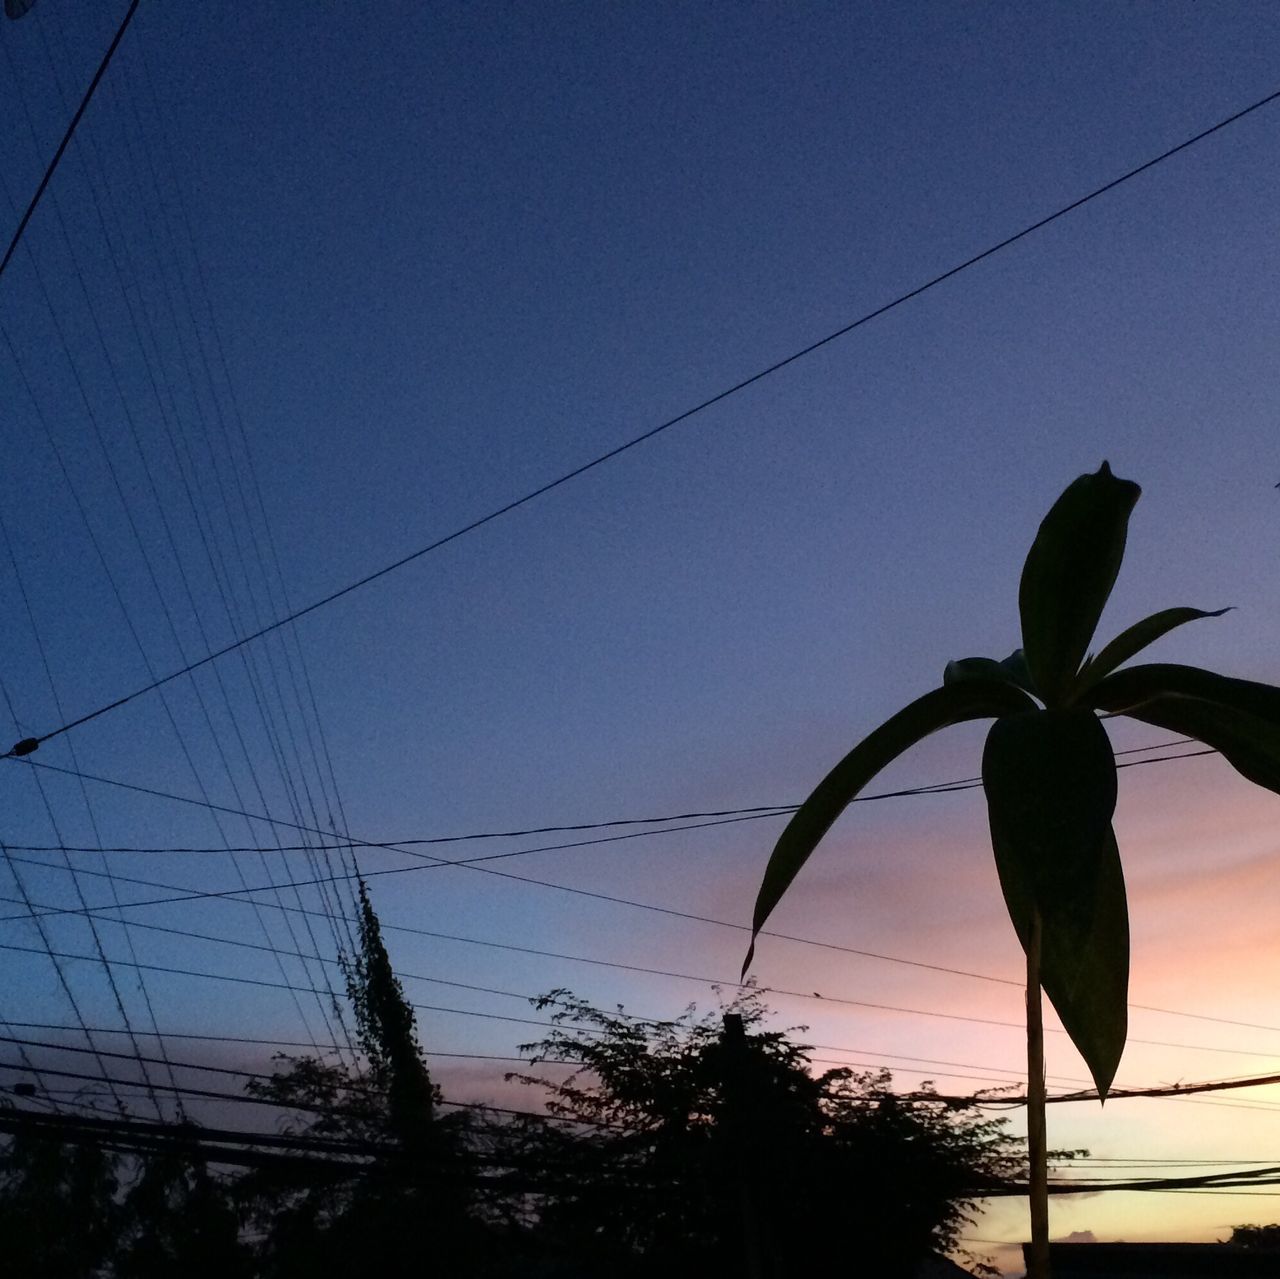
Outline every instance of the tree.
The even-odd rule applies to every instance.
[[[290,1279],[322,1273],[378,1272],[386,1279],[421,1274],[428,1260],[443,1268],[442,1273],[478,1274],[490,1241],[470,1202],[474,1176],[469,1115],[463,1110],[440,1118],[435,1111],[440,1098],[422,1058],[414,1013],[392,968],[364,881],[358,885],[360,949],[348,973],[348,991],[367,1068],[360,1070],[310,1057],[277,1057],[280,1067],[270,1079],[250,1081],[247,1091],[297,1117],[284,1122],[290,1132],[366,1146],[374,1154],[366,1167],[352,1174],[299,1177],[290,1170],[264,1169],[241,1178],[237,1190],[246,1214],[260,1236],[259,1257],[264,1279]],[[472,1269],[458,1269],[462,1256]]]
[[[238,1214],[228,1181],[211,1173],[204,1158],[194,1149],[178,1145],[171,1150],[138,1157],[134,1163],[134,1176],[120,1206],[120,1219],[113,1250],[112,1279],[165,1279],[176,1274],[191,1279],[249,1279],[250,1253],[240,1238]],[[198,1136],[199,1129],[192,1124],[191,1136]]]
[[[1233,1227],[1231,1235],[1226,1242],[1230,1245],[1255,1251],[1280,1251],[1280,1224],[1258,1225],[1247,1224]]]
[[[65,1144],[50,1134],[16,1131],[0,1154],[0,1237],[4,1242],[4,1271],[16,1275],[41,1275],[53,1279],[80,1279],[98,1273],[111,1254],[119,1220],[117,1158],[97,1146]]]
[[[1121,565],[1130,515],[1141,493],[1138,484],[1114,477],[1105,461],[1097,473],[1079,477],[1066,489],[1043,520],[1023,568],[1019,596],[1023,646],[1002,662],[977,657],[947,664],[942,686],[909,704],[859,743],[821,782],[788,823],[771,856],[757,897],[747,971],[758,932],[815,847],[862,788],[891,761],[933,731],[967,720],[993,718],[981,765],[992,845],[1005,902],[1027,960],[1029,1144],[1031,1159],[1032,1279],[1049,1275],[1041,989],[1048,996],[1104,1098],[1114,1078],[1127,1034],[1128,920],[1122,869],[1111,823],[1117,792],[1115,758],[1097,713],[1121,714],[1198,739],[1217,750],[1247,779],[1280,793],[1280,689],[1187,666],[1158,664],[1120,668],[1148,645],[1184,622],[1222,614],[1184,607],[1163,610],[1129,627],[1094,656],[1085,656]]]
[[[364,880],[358,885],[360,949],[348,979],[348,992],[356,1017],[359,1041],[369,1063],[372,1084],[387,1091],[391,1120],[401,1140],[418,1147],[427,1145],[437,1097],[429,1076],[417,1038],[415,1015],[394,972],[381,935],[380,923],[370,901]]]
[[[562,990],[537,1001],[558,1026],[545,1040],[524,1046],[534,1064],[568,1062],[573,1068],[567,1078],[527,1072],[508,1076],[548,1090],[547,1110],[556,1120],[506,1126],[500,1138],[518,1184],[529,1187],[528,1169],[535,1169],[531,1218],[544,1252],[591,1273],[680,1277],[724,1273],[782,1276],[857,1258],[862,1274],[904,1273],[909,1262],[932,1251],[953,1251],[981,1189],[1005,1184],[1026,1170],[1003,1120],[982,1119],[974,1102],[945,1100],[928,1088],[906,1099],[892,1092],[888,1072],[856,1073],[846,1067],[813,1073],[807,1047],[762,1025],[768,1011],[755,991],[745,992],[727,1011],[742,1020],[740,1038],[726,1037],[717,1015],[698,1017],[692,1008],[675,1020],[655,1023],[597,1010]]]

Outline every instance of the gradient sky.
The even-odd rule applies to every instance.
[[[1280,13],[1272,4],[516,5],[394,3],[144,6],[0,288],[3,466],[0,595],[10,736],[47,731],[250,629],[251,599],[228,617],[203,548],[200,500],[229,559],[255,525],[230,523],[201,443],[237,405],[295,608],[453,530],[811,342],[1275,89]],[[863,731],[939,680],[947,659],[1017,646],[1016,576],[1039,519],[1066,482],[1104,459],[1145,487],[1104,634],[1167,604],[1237,608],[1164,641],[1160,656],[1276,681],[1280,475],[1278,107],[1269,107],[922,297],[545,498],[327,607],[297,627],[351,832],[375,841],[796,802]],[[1133,1003],[1278,1028],[1264,1030],[1136,1009],[1119,1084],[1142,1085],[1280,1070],[1277,798],[1255,791],[1214,758],[1126,770],[1117,824],[1132,899]],[[1017,982],[1022,960],[997,891],[979,792],[860,805],[839,824],[772,920],[778,931]],[[1018,987],[766,939],[754,967],[761,984],[997,1021],[1006,1027],[776,996],[779,1019],[915,1084],[962,1092],[1021,1072]],[[372,880],[384,923],[715,978],[738,972],[742,933],[473,872],[438,869]],[[195,678],[231,762],[229,776],[189,680],[167,693],[194,772],[155,693],[48,744],[35,760],[255,811],[290,812],[239,656],[217,663],[256,771],[244,764],[212,670]],[[574,887],[745,924],[779,821],[769,820],[534,855],[498,867]],[[43,0],[28,19],[0,27],[0,170],[13,226],[124,8]],[[1274,1159],[1280,1092],[1255,1090],[1208,1102],[1134,1101],[1054,1109],[1050,1141],[1114,1159]],[[56,835],[28,767],[7,763],[1,836],[11,845],[213,846],[221,837],[205,811],[94,783],[91,815],[73,778],[44,774]],[[657,1017],[716,1002],[705,985],[390,931],[402,970],[531,996],[555,986]],[[1053,1233],[1121,1239],[1219,1239],[1234,1222],[1280,1217],[1280,1198],[1113,1194],[1053,1203]],[[299,1039],[300,1015],[286,993],[151,972],[147,984],[162,1030]],[[104,923],[109,955],[278,980],[267,954]],[[259,859],[176,853],[111,855],[120,873],[207,890],[263,881]],[[71,1009],[45,956],[6,952],[3,1018],[71,1025]],[[933,738],[885,774],[878,790],[973,776],[981,728]],[[419,1013],[428,1050],[504,1054],[537,1030],[448,1012]],[[151,925],[262,940],[251,909],[210,901],[131,911]],[[498,1062],[433,1064],[448,1096],[511,1100]],[[416,1002],[500,1015],[534,1016],[518,999],[408,980]],[[66,971],[91,1025],[121,1024],[100,970],[75,962]],[[75,906],[69,875],[20,864],[32,901]],[[985,1241],[1023,1238],[1026,1208],[1005,1201],[971,1232]],[[1048,1070],[1056,1087],[1087,1073],[1063,1035],[1051,1035]],[[84,924],[63,917],[45,927],[70,952],[92,945]],[[268,826],[225,819],[231,843],[268,842]],[[173,422],[196,442],[189,474],[167,443]],[[186,1056],[243,1062],[246,1050],[186,1043]],[[31,923],[9,920],[0,941],[39,948]],[[1120,747],[1161,741],[1154,729],[1116,727]],[[273,873],[310,874],[302,855],[274,853]],[[368,851],[367,870],[413,864],[405,855]],[[105,880],[81,877],[91,905],[112,900]],[[124,969],[124,998],[137,1015],[141,991]]]

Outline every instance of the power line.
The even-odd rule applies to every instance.
[[[394,849],[565,833],[576,833],[628,826],[651,825],[732,817],[765,818],[789,815],[801,807],[796,802],[629,818],[440,836],[404,838],[374,843],[353,840],[362,846]],[[308,850],[312,845],[293,845],[205,846],[67,845],[45,846],[10,843],[10,848],[26,851],[157,854],[161,853],[284,852]],[[966,778],[856,796],[849,803],[861,803],[974,789],[982,785],[981,777]],[[1117,758],[1198,743],[1198,738],[1184,737],[1113,752]],[[1211,747],[1190,752],[1134,762],[1135,764],[1163,762],[1219,752]],[[156,791],[146,793],[194,804],[200,801]],[[295,824],[250,814],[257,819],[291,827]],[[126,785],[101,778],[93,779],[109,784]],[[240,810],[226,809],[240,816]],[[1135,766],[1127,763],[1117,767]]]
[[[56,710],[61,707],[61,699],[50,661],[8,529],[7,522],[0,513],[0,532],[30,628]],[[96,925],[87,910],[87,902],[69,856],[64,850],[62,859],[71,876],[79,905],[86,908],[86,916],[97,950],[103,957],[108,982],[136,1053],[138,1047],[128,1013],[110,966],[106,961]],[[58,821],[39,774],[33,773],[39,795],[54,834],[60,846],[65,843]],[[87,784],[80,779],[79,790],[93,835],[99,843],[102,837],[95,809],[90,800]],[[139,973],[138,984],[144,1006],[154,1030],[159,1031],[151,995],[143,978]],[[130,924],[121,911],[114,918],[121,924],[131,959],[137,960]],[[102,855],[102,866],[107,875],[113,900],[118,904],[119,894],[107,857]],[[69,738],[66,744],[73,767],[80,767],[74,742]],[[158,1117],[164,1118],[158,1098],[153,1092],[151,1096]],[[3,695],[8,698],[7,687]]]
[[[110,374],[110,380],[119,398],[124,420],[128,427],[128,433],[137,452],[155,508],[163,528],[189,604],[194,618],[200,629],[200,633],[205,642],[203,648],[209,648],[209,639],[200,610],[197,606],[181,551],[175,538],[174,533],[157,485],[155,474],[151,465],[138,430],[134,415],[131,411],[116,361],[108,347],[98,315],[91,298],[88,289],[71,236],[65,224],[56,194],[52,198],[59,225],[73,267],[78,280],[86,309],[90,318]],[[187,492],[188,501],[192,503],[198,526],[203,537],[204,529],[199,523],[198,513],[194,508],[194,502],[185,472],[178,457],[169,415],[166,410],[155,375],[155,364],[148,353],[139,324],[139,316],[125,278],[126,273],[122,272],[117,251],[118,247],[124,249],[127,245],[127,238],[121,230],[119,220],[117,215],[117,234],[114,241],[108,222],[107,214],[104,210],[103,201],[99,199],[98,185],[95,181],[92,167],[86,164],[86,174],[93,205],[105,244],[106,256],[112,266],[116,283],[119,289],[121,299],[128,311],[131,327],[148,372],[151,388],[170,441],[170,447],[174,452],[175,462]],[[140,539],[139,532],[128,502],[122,490],[116,468],[98,425],[97,418],[90,403],[87,392],[63,334],[62,328],[43,283],[41,279],[41,286],[55,326],[58,332],[81,394],[87,418],[92,426],[115,489],[121,500],[126,517],[147,569],[147,574],[162,609],[174,642],[177,646],[181,660],[187,661],[182,638],[175,626],[173,617],[145,546]],[[97,542],[85,512],[65,467],[62,468],[64,476],[72,490],[72,495],[81,511],[88,532],[102,561],[102,566],[115,592],[117,600],[138,646],[148,669],[148,673],[153,679],[156,675],[156,671],[152,669],[135,628],[131,624],[122,598],[116,586],[113,576]],[[225,705],[230,723],[244,756],[245,762],[256,787],[258,795],[263,807],[267,807],[267,802],[242,733],[235,710],[232,705],[219,670],[215,670],[214,674]],[[216,730],[208,712],[208,708],[198,685],[193,682],[192,687],[209,730],[213,735],[213,739],[223,766],[226,770],[228,779],[236,795],[237,801],[242,803],[238,784]],[[260,711],[264,717],[264,726],[274,749],[276,746],[272,726],[262,705],[258,688],[253,682],[253,671],[246,660],[246,655],[242,652],[241,659],[246,662],[246,667]],[[276,748],[277,762],[281,766],[283,782],[293,804],[295,816],[301,815],[291,783],[291,779],[278,747]],[[344,1035],[349,1038],[336,992],[329,990],[328,1005],[336,1016]],[[87,142],[88,150],[85,156],[92,159],[97,163],[99,170],[104,170],[92,136],[81,138],[82,150]],[[116,213],[111,195],[110,185],[100,172],[101,183],[112,213]],[[311,918],[308,914],[303,921],[313,949],[318,949],[311,923]],[[292,934],[293,921],[291,916],[286,916],[284,921],[291,934],[296,953],[302,953],[297,937]],[[322,1019],[327,1022],[329,1017],[325,1002],[317,995],[317,1003]],[[58,78],[56,65],[45,41],[45,51],[55,78]],[[326,885],[320,885],[318,892],[320,899],[327,904],[328,889]],[[198,785],[203,789],[203,784],[189,755],[188,760]],[[229,610],[228,617],[232,623],[231,634],[243,629],[232,617]],[[176,722],[170,714],[174,730],[181,744],[181,735]],[[342,940],[336,936],[336,925],[331,925],[335,931],[335,940],[341,954],[342,948]],[[43,424],[44,418],[32,392],[32,399]],[[34,126],[29,113],[27,113],[28,124],[34,137]],[[135,279],[138,277],[138,273],[131,268],[126,274]],[[272,879],[272,873],[264,861],[264,868],[268,879]],[[328,984],[328,979],[323,970],[320,975],[323,984]],[[57,446],[51,436],[50,442],[57,454]],[[305,1024],[306,1020],[300,1006],[298,1011]],[[270,664],[271,653],[269,647],[266,655]],[[200,407],[198,395],[195,399],[196,407]],[[18,362],[18,355],[14,351],[14,360]],[[218,586],[222,589],[222,581],[218,578]],[[248,884],[241,876],[241,884]],[[303,905],[300,896],[297,905]],[[187,754],[185,744],[183,744],[183,752]],[[40,274],[37,266],[37,278],[40,279]],[[224,606],[227,603],[224,589]],[[147,319],[144,311],[142,319]],[[28,392],[32,390],[28,384]],[[281,973],[283,978],[284,973],[282,968]],[[267,941],[271,940],[268,934]],[[176,413],[176,400],[174,405]],[[315,816],[313,805],[313,817]],[[208,546],[206,541],[206,552]],[[43,38],[43,28],[41,34]],[[61,457],[59,463],[61,467]]]
[[[987,1072],[981,1077],[990,1081],[993,1074],[1021,1075],[1020,1069],[979,1065],[924,1058],[852,1047],[808,1046],[826,1051],[837,1051],[912,1063],[924,1063],[936,1066],[954,1066]],[[238,1036],[164,1031],[164,1039],[277,1048],[311,1048],[308,1042]],[[504,1054],[459,1052],[429,1049],[422,1054],[428,1058],[476,1060],[531,1064],[529,1057]],[[7,1026],[18,1029],[71,1032],[76,1028],[63,1024],[8,1021]],[[808,1060],[817,1064],[860,1067],[865,1064],[809,1055]],[[575,1065],[580,1063],[567,1060],[543,1058],[539,1064]],[[91,1033],[120,1035],[125,1032],[116,1029],[90,1028]],[[928,1073],[911,1066],[897,1067],[909,1073]],[[338,1051],[338,1044],[321,1044],[321,1049]],[[1058,1076],[1050,1076],[1050,1080],[1081,1081]],[[14,1035],[12,1041],[19,1044],[29,1042]],[[149,1033],[143,1032],[142,1038],[151,1037]],[[946,1076],[973,1078],[978,1076]]]
[[[1232,114],[954,266],[708,398],[540,486],[412,552],[176,670],[41,735],[20,740],[6,753],[11,756],[29,755],[47,741],[91,721],[280,628],[290,624],[511,513],[731,397],[947,281],[1280,98],[1279,89]]]
[[[44,173],[18,225],[0,262],[0,275],[2,275],[12,259],[17,247],[67,148],[75,131],[107,69],[138,7],[139,0],[132,0],[129,7]]]
[[[213,973],[164,965],[144,964],[117,961],[121,966],[169,974],[272,989],[283,989],[312,995],[316,988],[240,975]],[[842,998],[831,1001],[867,1009],[1023,1030],[1023,1023],[1019,1022]],[[1274,1058],[1277,1054],[1209,1045],[1187,1044],[1130,1037],[1128,1043],[1226,1055]],[[537,998],[526,993],[503,990],[397,970],[398,977],[531,1002]],[[531,1019],[439,1006],[414,1003],[414,1009],[540,1026],[552,1024]],[[47,953],[59,959],[93,961],[93,956],[59,951],[45,951],[12,943],[0,943],[0,949],[23,953]],[[626,1014],[619,1014],[630,1020],[656,1025],[664,1024],[662,1019]],[[837,1051],[859,1051],[826,1045],[811,1045],[820,1050],[832,1048]],[[1047,1027],[1053,1033],[1067,1033],[1057,1027]],[[736,987],[742,983],[725,983]]]
[[[742,932],[750,931],[748,926],[728,921],[619,897],[496,870],[490,867],[475,865],[484,858],[451,860],[432,858],[427,866],[391,868],[365,872],[366,877],[407,872],[413,870],[452,866],[459,866],[478,870],[501,877],[586,897]],[[762,935],[828,950],[933,971],[1006,985],[1021,987],[1022,983],[1015,980],[884,954],[766,929]],[[267,887],[216,891],[187,892],[175,886],[153,881],[118,875],[119,882],[130,882],[173,890],[177,896],[121,904],[125,906],[143,907],[178,903],[183,901],[216,899],[239,900],[244,894],[270,891]],[[1132,1004],[1133,1009],[1240,1027],[1280,1032],[1280,1026],[1268,1025],[1146,1005]],[[649,971],[656,975],[685,978],[715,985],[740,985],[737,981],[722,981],[659,970],[647,970],[640,966],[614,964],[607,961],[582,960],[578,957],[552,954],[548,956],[599,964],[603,966],[626,968],[635,971]],[[203,802],[88,774],[84,774],[87,779],[203,807]],[[599,840],[589,840],[539,849],[521,850],[526,853],[615,841],[625,838],[671,833],[671,831],[642,831],[630,836],[614,836]],[[874,798],[958,788],[969,784],[967,780],[957,783],[944,783],[902,792],[885,793],[867,798]],[[347,833],[352,843],[364,847],[390,848],[394,851],[410,852],[395,845],[357,839]],[[1120,767],[1159,762],[1186,756],[1178,755],[1128,761]],[[442,936],[429,931],[396,925],[387,925],[392,929],[430,936]],[[293,827],[297,825],[280,819],[263,817],[256,814],[241,814],[255,819]],[[68,773],[72,771],[36,761],[26,761],[33,767]],[[813,998],[817,992],[794,992],[777,989],[775,993],[806,998]],[[274,903],[259,903],[271,909],[290,910],[298,909]],[[46,913],[63,914],[79,913],[72,909],[62,908]],[[304,886],[313,881],[286,881],[281,887],[296,884]],[[24,916],[0,916],[0,922],[25,918]],[[816,994],[818,999],[829,998],[834,1002],[841,1002],[839,997]],[[503,946],[500,948],[525,950],[529,953],[542,953],[526,948]],[[1174,1047],[1155,1041],[1130,1040]],[[1159,747],[1141,747],[1133,751],[1153,750]],[[1197,755],[1214,752],[1203,751],[1186,753]],[[455,940],[472,941],[476,939],[451,938]],[[708,822],[699,825],[713,825],[720,822]],[[93,874],[101,872],[81,871],[85,874]],[[682,829],[699,829],[698,825]],[[241,810],[227,809],[237,813]]]

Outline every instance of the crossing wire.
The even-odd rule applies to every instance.
[[[3,512],[0,512],[0,532],[32,635],[35,641],[43,670],[55,708],[61,714],[61,699],[47,652]],[[80,905],[87,908],[87,902],[71,863],[53,806],[38,773],[32,773],[37,780],[37,790],[55,837],[63,849],[63,861],[71,876]],[[138,1047],[132,1023],[104,951],[93,917],[86,909],[85,913],[97,950],[102,957],[110,988],[135,1051]],[[118,913],[104,916],[120,925],[132,960],[137,960],[130,921],[119,909],[120,897],[108,858],[104,854],[102,864]],[[94,836],[100,841],[101,837],[95,808],[90,799],[87,785],[81,778],[79,785],[81,798]],[[144,1007],[153,1029],[158,1032],[155,1010],[149,989],[143,975],[138,973],[138,984]],[[66,744],[73,767],[79,767],[73,739],[68,738]],[[149,1090],[158,1117],[163,1119],[163,1112],[157,1094]],[[150,1077],[144,1068],[143,1075],[150,1090]],[[182,1118],[180,1098],[177,1117]]]
[[[125,604],[120,588],[76,486],[73,482],[63,454],[6,328],[0,323],[0,337],[6,345],[58,467],[71,495],[87,535],[143,663],[149,670],[153,668],[140,634]],[[230,844],[217,817],[217,806],[209,803],[207,790],[167,697],[161,691],[160,700],[185,762],[204,798],[200,803],[202,807],[207,804],[224,845]],[[82,402],[90,421],[96,424],[97,417],[43,281],[43,274],[33,259],[34,275],[40,284],[48,312],[61,337],[62,348],[72,370]],[[129,512],[127,500],[117,480],[117,492],[133,528],[135,540],[141,546],[141,538]],[[192,686],[209,723],[208,710],[193,676]],[[241,869],[233,857],[232,862],[244,886],[248,886]],[[264,920],[259,920],[266,941],[271,939]],[[79,774],[78,770],[64,770],[70,775],[91,778],[90,774]],[[311,1032],[300,1004],[297,1009],[299,1016]],[[99,433],[99,443],[105,452],[105,442]],[[0,187],[4,177],[0,173]]]
[[[361,840],[352,837],[352,841],[362,847],[388,848],[426,859],[425,865],[365,871],[364,877],[404,873],[416,870],[455,867],[471,869],[506,879],[633,908],[742,932],[750,932],[749,926],[698,914],[515,874],[475,863],[489,859],[485,857],[453,860],[435,858],[390,844]],[[1022,982],[885,954],[772,930],[764,930],[761,935],[828,950],[939,972],[1020,987]],[[244,893],[256,893],[267,889],[213,890],[186,892],[177,886],[142,880],[130,880],[122,876],[122,882],[135,882],[171,890],[181,895],[130,903],[138,907],[168,904],[191,900],[219,899],[236,900]],[[685,829],[698,829],[702,826],[726,824],[736,819],[726,819],[688,827],[677,827],[664,831],[640,831],[631,834],[523,850],[525,854],[669,833]],[[1146,1005],[1133,1005],[1136,1009],[1245,1027],[1273,1030],[1277,1027]],[[90,780],[202,807],[204,802],[89,774],[83,774]],[[1174,756],[1128,761],[1119,766],[1124,767],[1161,762],[1165,760],[1214,753],[1210,751],[1197,751]],[[942,793],[947,790],[967,788],[967,782],[893,793],[894,794]],[[32,760],[24,760],[29,766],[60,772],[72,771]],[[257,819],[291,825],[281,819],[272,819],[249,814]],[[868,799],[890,797],[887,791],[880,796],[862,797]],[[1,922],[20,916],[0,917]],[[275,908],[271,903],[259,903],[264,907]],[[979,779],[974,779],[973,785],[981,784]],[[234,813],[240,810],[224,809]]]
[[[151,466],[140,437],[135,416],[123,387],[121,375],[105,338],[103,327],[89,292],[76,250],[56,195],[52,197],[56,220],[100,348],[127,427],[163,528],[190,606],[207,644],[207,637],[186,570]],[[36,265],[36,271],[52,320],[61,340],[93,432],[135,543],[145,565],[148,579],[159,603],[175,646],[185,662],[185,647],[129,503],[122,488],[118,471],[99,425],[98,414],[93,410],[77,365],[63,335],[63,329]],[[106,255],[112,266],[117,287],[128,309],[134,334],[145,361],[149,364],[132,302],[121,270],[116,247],[112,240],[92,172],[86,162],[85,168],[94,207],[107,250]],[[238,804],[244,805],[239,787],[199,686],[193,677],[191,686]],[[220,673],[215,672],[231,722],[262,804],[266,808],[266,800]],[[150,673],[154,673],[137,633],[129,626]],[[328,1023],[329,1013],[324,1001],[317,996],[317,1005],[322,1021]],[[296,952],[299,948],[297,937],[293,935],[291,917],[284,919]],[[68,474],[64,474],[88,527],[88,521]],[[309,917],[303,917],[314,950],[316,942]],[[340,1011],[336,992],[330,991],[328,1006]],[[35,139],[35,127],[23,100],[28,129]],[[164,409],[153,377],[151,383],[159,406]],[[96,144],[91,144],[87,152],[97,159]],[[269,882],[273,876],[264,859],[263,866]],[[104,571],[111,577],[105,558],[100,555]],[[327,973],[320,969],[321,981],[328,984]],[[123,600],[117,591],[117,600],[124,612]],[[295,809],[295,816],[301,816],[300,810]],[[345,1036],[350,1037],[343,1024]]]
[[[272,578],[266,563],[270,562],[286,613],[292,610],[288,588],[233,379],[183,188],[175,177],[172,183],[178,219],[195,271],[196,291],[202,298],[212,340],[213,362],[221,372],[230,410],[223,416],[213,373],[187,287],[185,273],[178,273],[197,338],[197,347],[227,444],[228,456],[235,459],[226,420],[234,426],[264,538],[258,539],[256,524],[240,478],[240,468],[233,466],[233,475],[247,525],[251,531],[266,592],[274,610]],[[322,796],[330,809],[330,829],[347,831],[347,818],[309,668],[296,625],[283,628],[281,649]],[[159,147],[147,145],[138,104],[139,94],[126,95],[135,123],[143,142],[141,148],[159,207],[163,208],[153,156],[160,151],[168,157],[170,174],[176,174],[173,148],[144,43],[137,49],[147,92],[157,126]],[[358,870],[353,846],[348,842],[339,845],[339,855],[349,870]],[[308,700],[304,706],[295,671],[294,653]],[[311,732],[312,721],[323,758],[323,771]],[[354,936],[348,933],[348,943],[353,953],[358,947]],[[327,844],[320,842],[327,867],[330,863]],[[356,905],[354,890],[348,895],[353,910]],[[262,555],[261,540],[265,540],[268,556]],[[286,640],[293,639],[293,655]],[[170,232],[175,246],[179,235]],[[337,821],[331,816],[336,807]]]
[[[376,843],[361,841],[362,846],[402,850],[408,847],[506,839],[546,834],[586,832],[627,826],[653,825],[728,817],[747,817],[765,819],[794,813],[801,806],[795,802],[724,809],[693,811],[662,815],[578,823],[428,837],[399,838]],[[945,782],[855,796],[849,803],[862,803],[974,789],[982,784],[981,777],[969,777]],[[82,846],[67,846],[67,852],[108,853],[208,853],[228,851],[220,847],[164,845]],[[1183,737],[1168,741],[1114,751],[1117,758],[1192,744],[1199,745],[1198,738]],[[229,852],[303,851],[309,845],[235,846]],[[1154,763],[1219,753],[1213,747],[1134,763]],[[9,847],[26,851],[60,851],[61,847],[13,844]],[[148,793],[182,802],[198,802],[156,791]]]
[[[5,754],[12,756],[29,755],[45,742],[85,724],[262,637],[288,625],[517,510],[737,394],[927,292],[1254,113],[1280,99],[1280,90],[1276,90],[1010,235],[943,272],[749,376],[542,485],[398,559],[159,678],[47,732],[20,740]]]
[[[121,966],[148,971],[261,988],[291,990],[298,993],[314,994],[316,988],[239,975],[216,973],[167,965],[145,964],[117,961]],[[838,997],[831,1002],[859,1008],[1019,1030],[1026,1029],[1022,1022],[908,1007],[900,1005]],[[537,1002],[538,996],[398,970],[397,977],[528,1002]],[[1227,1055],[1275,1059],[1277,1053],[1129,1037],[1130,1044]],[[93,961],[93,956],[60,951],[43,950],[14,943],[0,943],[0,950],[22,953],[46,953],[58,959]],[[528,1019],[504,1017],[494,1014],[414,1003],[413,1008],[522,1023]],[[628,1020],[654,1025],[665,1024],[662,1019],[619,1013]],[[1066,1034],[1060,1027],[1048,1027],[1052,1033]]]

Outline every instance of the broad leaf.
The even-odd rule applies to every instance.
[[[1088,701],[1091,706],[1114,713],[1136,715],[1137,708],[1156,698],[1178,697],[1207,701],[1280,725],[1280,688],[1267,684],[1225,676],[1199,668],[1177,664],[1145,664],[1118,671],[1105,679],[1091,692]]]
[[[1118,573],[1124,550],[1129,517],[1141,491],[1137,484],[1114,477],[1105,461],[1097,473],[1078,477],[1056,501],[1041,524],[1022,572],[1019,597],[1024,652],[1034,685],[1048,706],[1061,705],[1084,657]]]
[[[1100,706],[1199,740],[1216,749],[1249,781],[1280,794],[1280,688],[1222,676],[1196,668],[1172,665],[1133,667],[1104,681],[1094,693],[1093,700]]]
[[[1156,613],[1129,627],[1109,643],[1083,668],[1072,692],[1072,700],[1078,700],[1126,661],[1173,629],[1190,621],[1222,616],[1231,609],[1204,611],[1189,607],[1175,607]]]
[[[993,718],[1035,708],[1033,702],[1022,692],[1003,682],[966,678],[933,691],[910,703],[860,742],[829,773],[795,813],[781,835],[770,858],[755,904],[751,945],[742,969],[745,974],[753,958],[755,939],[766,920],[822,838],[851,801],[886,766],[913,745],[934,732],[957,723],[980,718]]]
[[[1209,702],[1174,697],[1153,699],[1128,713],[1133,717],[1163,728],[1194,737],[1219,751],[1230,764],[1250,781],[1280,795],[1280,725],[1250,714]]]
[[[1008,912],[1024,950],[1029,944],[1036,913],[1041,919],[1041,983],[1070,1037],[1088,1065],[1100,1094],[1105,1097],[1118,1067],[1127,1032],[1128,921],[1122,873],[1111,824],[1116,798],[1116,762],[1104,729],[1090,710],[1041,710],[998,720],[989,733],[982,763],[993,849]]]

